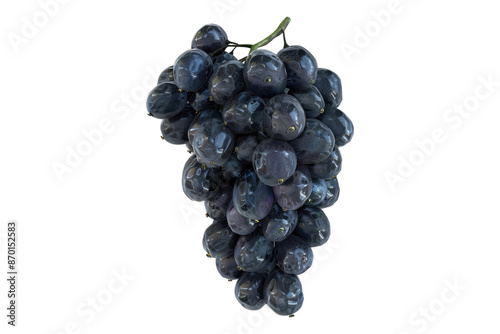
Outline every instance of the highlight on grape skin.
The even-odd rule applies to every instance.
[[[146,103],[148,115],[160,119],[161,138],[172,145],[186,145],[189,154],[182,173],[182,189],[190,200],[204,202],[209,223],[200,230],[202,242],[199,255],[215,262],[216,269],[222,278],[235,283],[234,292],[237,302],[248,310],[257,310],[267,305],[278,315],[293,317],[304,303],[304,293],[300,275],[310,268],[314,260],[314,249],[325,244],[331,236],[331,224],[325,210],[337,202],[340,192],[338,176],[342,169],[341,148],[352,140],[354,133],[353,121],[338,107],[342,101],[342,84],[339,76],[331,70],[319,66],[327,56],[317,58],[304,46],[287,44],[285,30],[291,20],[287,17],[270,35],[254,44],[233,43],[223,28],[216,24],[207,24],[195,32],[189,51],[180,47],[179,56],[171,61],[159,75],[157,86],[149,93]],[[262,48],[278,37],[283,37],[283,48],[276,53]],[[239,61],[234,52],[250,51]]]

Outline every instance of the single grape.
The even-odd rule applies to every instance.
[[[226,211],[230,201],[232,200],[232,186],[227,184],[223,184],[220,188],[219,194],[210,200],[205,201],[205,208],[209,217],[216,220],[226,220]]]
[[[326,215],[321,208],[315,207],[303,207],[299,212],[298,223],[295,229],[294,234],[300,237],[306,242],[308,246],[313,247],[321,246],[327,242],[331,233],[330,223]]]
[[[236,180],[233,192],[233,199],[234,205],[240,214],[247,218],[259,220],[265,217],[271,209],[273,202],[274,202],[273,189],[262,182],[258,177],[255,172],[251,170],[247,170]]]
[[[183,91],[179,91],[179,88],[174,83],[168,82],[162,82],[155,87],[149,94],[147,98],[147,110],[155,118],[163,119],[174,116],[180,112],[185,108],[187,101],[187,93]]]
[[[230,60],[232,61],[227,61],[219,65],[208,81],[208,86],[210,95],[217,104],[224,105],[230,98],[243,90],[245,86],[245,83],[243,77],[243,71],[244,65],[237,60]]]
[[[163,82],[174,82],[173,71],[173,66],[170,66],[161,72],[161,73],[158,79],[157,84],[159,84]]]
[[[275,186],[281,184],[290,178],[295,171],[297,164],[297,158],[293,148],[287,142],[271,138],[269,138],[259,143],[255,149],[253,155],[253,167],[260,180],[268,186]]]
[[[244,77],[247,87],[260,97],[271,97],[277,94],[283,94],[287,83],[287,77],[285,65],[282,62],[277,55],[267,50],[258,49],[249,54],[245,62]]]
[[[290,210],[295,210],[303,206],[309,197],[312,191],[312,180],[308,169],[302,164],[298,163],[294,174],[286,181],[280,185],[273,187],[273,190],[276,201],[283,209]]]
[[[215,72],[218,66],[222,64],[227,61],[234,60],[238,60],[235,56],[229,53],[224,51],[224,52],[212,57],[213,65],[213,72]]]
[[[310,206],[316,206],[323,202],[326,196],[328,191],[325,180],[323,179],[316,178],[312,178],[312,184],[313,186],[312,191],[310,196],[305,204],[305,205]]]
[[[264,132],[271,137],[282,140],[292,140],[300,136],[304,129],[306,121],[305,113],[299,101],[293,96],[286,94],[282,94],[271,97],[268,101],[267,100],[263,121]]]
[[[221,119],[221,115],[219,111],[211,109],[207,110],[204,110],[200,112],[197,113],[194,119],[189,128],[188,133],[188,138],[191,145],[192,145],[194,137],[200,126],[203,122],[209,119],[216,118]]]
[[[242,135],[237,137],[234,150],[237,157],[240,160],[252,164],[253,154],[255,148],[260,142],[259,138],[257,134],[250,134],[248,135]]]
[[[335,136],[336,141],[335,142],[337,146],[341,147],[347,144],[352,140],[354,133],[354,127],[352,122],[348,116],[339,109],[326,109],[324,114],[319,117],[320,120],[329,127]]]
[[[229,184],[233,185],[236,179],[245,171],[249,168],[249,164],[238,159],[234,153],[233,153],[221,168],[221,171],[219,176],[222,181]]]
[[[182,188],[187,197],[194,201],[203,201],[212,199],[217,193],[219,189],[219,179],[217,175],[217,170],[208,168],[197,161],[196,155],[192,154],[184,166],[182,178]]]
[[[288,274],[293,274],[298,275],[310,268],[313,262],[313,252],[307,243],[299,237],[295,235],[292,235],[282,241],[277,243],[275,247],[276,260],[277,264],[282,271]]]
[[[204,85],[204,87],[196,92],[191,92],[191,100],[189,100],[189,103],[192,108],[199,112],[202,111],[210,109],[212,110],[218,108],[218,106],[212,98],[210,98],[210,93],[208,87],[208,85]]]
[[[207,24],[198,30],[198,31],[193,38],[191,47],[194,49],[201,49],[207,53],[220,52],[224,51],[228,44],[228,38],[226,32],[219,25],[213,24]]]
[[[196,115],[194,110],[190,106],[186,106],[183,111],[171,117],[162,120],[161,125],[161,131],[163,139],[172,144],[180,145],[189,143],[187,132],[191,123]]]
[[[262,130],[263,111],[264,113],[265,104],[264,100],[251,92],[243,92],[230,98],[224,105],[222,113],[223,119],[227,124],[228,127],[236,133],[241,134],[248,134]]]
[[[311,164],[307,165],[308,168],[313,178],[330,179],[335,176],[336,176],[340,173],[342,166],[342,157],[339,149],[336,145],[335,148],[329,156],[324,160],[315,164]]]
[[[338,179],[337,177],[333,177],[333,178],[325,180],[325,181],[327,188],[327,193],[324,200],[319,204],[318,205],[319,208],[326,208],[334,205],[338,199],[339,197],[340,190],[339,186]]]
[[[291,141],[290,144],[294,149],[299,162],[305,164],[312,164],[320,162],[324,160],[330,156],[335,146],[335,138],[331,130],[323,123],[317,119],[307,119],[304,131],[299,137]]]
[[[234,147],[235,136],[224,124],[222,120],[216,118],[212,118],[203,122],[195,133],[192,144],[199,162],[211,168],[213,167],[222,166],[230,157]]]
[[[264,285],[264,299],[266,303],[273,311],[279,315],[290,315],[297,312],[302,306],[304,299],[301,283],[297,275],[287,274],[278,269],[275,269],[267,276]]]
[[[231,255],[231,256],[223,258],[217,258],[216,261],[216,267],[221,276],[229,280],[237,279],[242,276],[243,272],[243,271],[239,270],[233,255]]]
[[[265,272],[275,260],[273,243],[264,237],[258,229],[250,234],[238,237],[239,238],[234,249],[234,255],[236,262],[241,269],[246,272]]]
[[[336,74],[330,70],[322,68],[319,68],[317,74],[317,78],[314,84],[318,89],[324,98],[325,104],[328,107],[332,107],[337,108],[342,101],[342,88],[341,81],[337,74]]]
[[[266,276],[265,274],[259,273],[246,272],[241,275],[235,287],[235,294],[236,298],[241,305],[245,308],[251,310],[258,310],[265,305],[264,296],[264,284]]]
[[[183,52],[177,59],[174,64],[173,72],[175,84],[182,90],[193,92],[197,91],[202,88],[209,78],[212,72],[212,66],[213,66],[211,57],[203,51],[198,49],[194,49]]]
[[[304,90],[292,90],[287,93],[296,98],[299,102],[303,108],[306,116],[306,118],[315,118],[324,112],[325,104],[324,100],[320,92],[314,85]]]
[[[261,222],[261,230],[263,234],[267,239],[271,241],[278,242],[284,240],[292,233],[295,228],[298,221],[298,215],[297,211],[293,210],[283,210],[279,205],[275,203],[271,210],[268,214]]]
[[[225,221],[221,220],[215,220],[205,231],[203,238],[203,246],[209,257],[216,258],[222,258],[231,256],[234,252],[234,248],[238,240],[239,236],[233,232],[231,230]]]
[[[315,58],[308,50],[301,46],[289,46],[279,51],[277,55],[285,65],[287,73],[287,87],[294,90],[303,90],[308,88],[315,83],[317,74],[318,66]]]
[[[258,228],[259,224],[256,220],[247,218],[243,216],[238,212],[234,206],[233,201],[230,201],[226,213],[227,221],[229,226],[233,232],[242,235],[248,235],[254,231]]]

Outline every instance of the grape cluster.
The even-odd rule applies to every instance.
[[[235,295],[241,305],[250,310],[258,310],[266,304],[279,315],[292,315],[301,308],[304,298],[299,275],[310,268],[314,257],[312,248],[320,246],[328,241],[331,231],[329,220],[323,210],[336,202],[339,196],[339,185],[337,176],[341,170],[342,160],[339,148],[350,142],[353,136],[353,125],[349,117],[338,108],[342,100],[341,79],[332,71],[318,67],[315,57],[303,46],[286,46],[276,54],[264,49],[253,49],[246,58],[239,60],[230,52],[224,51],[229,47],[251,47],[229,42],[226,32],[217,24],[209,24],[202,27],[193,38],[191,48],[180,55],[173,65],[164,70],[159,77],[157,86],[148,94],[147,107],[150,116],[161,119],[162,138],[171,144],[186,145],[191,154],[184,166],[182,178],[182,189],[192,201],[204,201],[208,216],[214,221],[205,230],[202,243],[208,257],[215,258],[216,267],[221,276],[229,280],[236,280]]]

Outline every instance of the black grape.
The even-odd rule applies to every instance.
[[[266,277],[264,285],[264,299],[266,303],[273,311],[279,315],[290,315],[296,313],[302,306],[304,299],[301,283],[297,275],[287,274],[277,268]]]
[[[172,144],[180,145],[189,143],[187,131],[195,116],[195,112],[190,106],[186,106],[183,111],[169,118],[163,119],[161,123],[161,131],[163,139]]]
[[[210,53],[218,51],[221,52],[227,47],[228,42],[228,38],[226,33],[223,28],[218,25],[214,24],[208,24],[199,29],[193,38],[191,46],[194,50],[196,48],[205,51],[206,53]]]
[[[294,90],[303,90],[308,88],[315,83],[317,74],[318,66],[315,58],[308,50],[301,46],[289,46],[279,51],[278,56],[285,65],[287,73],[287,87]]]
[[[336,141],[335,142],[337,146],[341,147],[347,144],[352,140],[354,133],[354,127],[352,122],[348,116],[339,109],[326,109],[324,114],[319,117],[320,120],[329,127],[335,136]]]
[[[259,273],[245,272],[239,279],[235,287],[235,294],[236,298],[241,305],[247,309],[252,310],[258,310],[262,308],[265,304],[264,297],[264,284],[266,276],[265,274]]]
[[[299,163],[293,175],[286,181],[280,185],[273,187],[273,191],[277,202],[283,209],[290,210],[295,210],[303,206],[309,197],[312,191],[312,179],[308,170],[305,166]]]
[[[212,72],[212,60],[208,54],[201,50],[197,49],[192,49],[185,52],[178,57],[174,64],[173,72],[175,84],[182,90],[193,92],[197,91],[202,88],[209,78]]]
[[[187,161],[183,169],[182,182],[182,188],[187,197],[194,201],[203,201],[212,199],[217,193],[219,189],[219,179],[217,175],[217,170],[208,168],[197,161],[196,155],[192,154]]]
[[[187,102],[187,93],[179,90],[179,89],[174,83],[168,82],[162,82],[155,87],[149,94],[147,100],[147,110],[155,118],[163,119],[174,116],[183,110]]]
[[[321,93],[324,99],[326,106],[336,108],[339,106],[342,101],[342,88],[341,81],[337,74],[327,69],[319,68],[317,74],[317,78],[314,84],[318,89]]]
[[[263,99],[250,92],[242,92],[228,100],[224,106],[222,112],[223,119],[227,124],[228,127],[236,133],[241,134],[248,134],[262,130],[263,112],[265,107],[265,103]]]
[[[203,246],[209,257],[216,258],[222,258],[231,256],[234,252],[234,248],[238,240],[239,236],[233,232],[231,230],[225,221],[221,220],[215,220],[205,231],[203,238]]]
[[[245,62],[244,76],[247,87],[257,95],[265,98],[284,93],[287,82],[287,75],[285,66],[277,55],[267,50],[259,49],[252,52],[247,58]]]
[[[300,136],[304,129],[306,121],[305,112],[297,99],[291,95],[285,94],[281,94],[275,96],[268,100],[266,104],[263,122],[264,129],[267,135],[274,138],[287,141],[292,140]]]
[[[259,143],[255,149],[253,155],[253,167],[260,180],[269,186],[275,186],[281,184],[290,178],[295,171],[297,164],[297,159],[293,147],[285,141],[269,138]]]
[[[308,246],[313,247],[320,246],[327,242],[330,236],[331,232],[330,224],[328,219],[324,212],[319,207],[306,207],[299,210],[298,224],[294,231],[294,233],[305,241]]]

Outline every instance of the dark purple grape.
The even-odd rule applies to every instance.
[[[193,148],[199,162],[206,165],[208,167],[213,167],[222,166],[229,158],[234,149],[235,135],[226,127],[221,119],[213,118],[203,121],[195,134],[192,142]]]
[[[208,86],[206,86],[198,91],[190,93],[191,95],[192,93],[191,99],[193,99],[189,101],[190,106],[197,111],[202,111],[210,109],[214,109],[218,108],[218,105],[213,100],[210,96],[210,92],[209,91]]]
[[[297,159],[293,148],[287,142],[271,138],[269,138],[259,143],[255,149],[253,155],[253,167],[260,180],[270,187],[281,184],[290,178],[295,171],[297,163]]]
[[[155,87],[149,94],[147,100],[147,110],[155,118],[163,119],[174,116],[179,113],[185,108],[187,101],[187,93],[179,90],[179,89],[174,83],[168,82],[162,82]]]
[[[267,50],[258,49],[249,54],[245,62],[244,76],[247,87],[257,95],[266,98],[279,94],[283,94],[287,83],[287,77],[285,65],[282,62],[277,55]]]
[[[257,230],[251,234],[240,236],[234,249],[234,257],[239,267],[246,272],[265,272],[275,260],[273,243],[264,237],[259,230]]]
[[[243,90],[245,86],[245,83],[243,77],[243,64],[237,60],[231,60],[219,65],[208,81],[208,86],[210,95],[217,104],[224,105],[230,98]]]
[[[232,186],[228,185],[229,184],[225,184],[221,186],[218,195],[211,199],[212,200],[205,201],[205,208],[209,217],[215,220],[226,220],[226,211],[229,204],[232,198]]]
[[[262,123],[265,104],[263,99],[250,92],[242,92],[228,100],[224,107],[222,112],[223,118],[229,128],[238,134],[248,134],[262,130]]]
[[[221,168],[220,179],[224,182],[232,185],[237,178],[245,171],[247,170],[250,165],[238,159],[234,153],[233,153]]]
[[[308,50],[301,46],[289,46],[279,51],[278,56],[285,65],[287,73],[287,87],[294,90],[303,90],[308,88],[315,83],[317,74],[318,66],[315,58]]]
[[[259,220],[265,217],[271,209],[273,202],[274,202],[273,189],[262,182],[258,177],[255,172],[251,170],[247,170],[235,182],[233,193],[233,199],[234,205],[240,214],[247,218]]]
[[[235,286],[235,294],[236,298],[241,305],[245,308],[251,310],[258,310],[265,305],[264,296],[264,284],[266,275],[261,273],[256,273],[246,272],[241,275]]]
[[[180,145],[189,143],[187,132],[191,123],[196,115],[194,110],[190,106],[186,106],[183,111],[171,117],[162,120],[161,125],[161,131],[163,139],[172,144]]]
[[[328,107],[332,107],[337,108],[342,101],[342,88],[341,81],[337,74],[336,74],[330,70],[322,68],[319,68],[317,74],[317,78],[314,84],[318,89],[324,98],[325,104]]]
[[[226,213],[227,222],[232,231],[240,235],[247,235],[251,233],[257,229],[259,225],[257,221],[247,218],[243,216],[238,212],[234,206],[233,201],[231,201],[228,206]]]
[[[297,211],[293,210],[283,210],[279,205],[275,203],[272,208],[268,215],[261,221],[261,230],[263,234],[268,240],[272,241],[277,242],[281,241],[285,239],[292,233],[295,228],[298,221],[298,215]]]
[[[224,51],[225,52],[223,52],[216,56],[212,57],[213,65],[213,72],[215,72],[218,66],[227,61],[233,60],[237,60],[237,58],[233,55]]]
[[[231,231],[231,230],[225,221],[221,220],[215,220],[205,231],[203,238],[203,246],[209,257],[216,258],[221,258],[228,257],[233,255],[235,246],[240,236]]]
[[[335,204],[339,197],[340,190],[339,186],[338,179],[337,177],[333,177],[333,178],[325,180],[326,185],[328,190],[324,200],[319,204],[318,205],[319,208],[326,208],[331,206]]]
[[[237,269],[237,266],[238,267],[234,258],[235,257],[231,255],[231,256],[223,258],[217,258],[216,261],[216,267],[221,276],[229,280],[238,279],[243,273],[243,271]]]
[[[299,162],[305,164],[312,164],[320,162],[324,160],[330,156],[335,146],[335,138],[331,130],[322,122],[316,119],[307,119],[304,131],[299,137],[291,141],[290,144],[294,149]]]
[[[199,29],[193,38],[191,47],[194,49],[201,49],[207,53],[220,52],[224,51],[228,44],[228,38],[226,32],[219,25],[213,24],[208,24]]]
[[[274,195],[278,204],[284,209],[291,210],[295,210],[303,206],[309,197],[312,191],[312,180],[308,169],[298,162],[296,170],[292,176],[292,177],[280,185],[273,187]]]
[[[296,98],[299,102],[303,108],[306,116],[306,118],[315,118],[324,112],[325,103],[321,94],[315,86],[312,86],[304,90],[299,90],[289,91],[288,93]]]
[[[219,180],[217,174],[217,170],[208,168],[198,162],[196,157],[193,153],[184,166],[182,178],[182,184],[183,190],[187,197],[194,201],[203,201],[212,199],[217,193],[219,189]]]
[[[194,137],[200,126],[203,122],[209,119],[216,118],[221,119],[221,115],[219,111],[211,109],[207,110],[204,110],[200,112],[197,113],[194,119],[189,128],[188,133],[188,138],[191,145],[192,145]]]
[[[285,273],[298,275],[304,272],[311,267],[313,260],[313,252],[307,243],[299,237],[295,235],[292,235],[282,241],[277,243],[275,247],[276,262],[280,269]]]
[[[157,84],[159,84],[163,82],[174,82],[173,71],[173,66],[170,66],[161,72],[161,73],[158,79]]]
[[[297,275],[287,274],[278,269],[275,269],[267,276],[264,285],[264,299],[266,303],[273,311],[279,315],[290,315],[296,313],[302,306],[304,299],[301,283]]]
[[[320,204],[325,198],[327,194],[328,189],[327,189],[325,179],[313,178],[312,179],[313,188],[310,196],[305,204],[305,205],[310,206],[316,206]]]
[[[209,78],[212,72],[212,60],[206,52],[198,49],[192,49],[185,52],[178,57],[174,64],[173,72],[175,84],[181,89],[186,91],[195,92],[202,88]]]
[[[282,94],[274,96],[267,101],[263,121],[264,132],[271,137],[282,140],[293,140],[301,135],[305,127],[306,119],[304,111],[298,100],[293,96],[286,94]]]
[[[325,113],[318,118],[319,119],[330,128],[334,135],[336,140],[335,142],[338,147],[341,147],[347,144],[351,141],[354,134],[354,127],[352,122],[348,116],[339,109],[332,109],[326,108]]]
[[[336,176],[340,173],[342,166],[342,157],[339,149],[336,145],[335,148],[332,152],[332,154],[322,161],[315,164],[311,164],[307,165],[308,168],[313,178],[330,179],[335,176]]]
[[[253,154],[255,148],[260,142],[259,138],[257,134],[250,134],[248,135],[244,135],[237,137],[234,150],[237,157],[240,160],[252,164]]]
[[[325,213],[319,207],[303,207],[299,212],[298,224],[294,231],[294,234],[300,237],[306,242],[308,246],[313,247],[321,246],[327,242],[331,233],[330,223]]]

